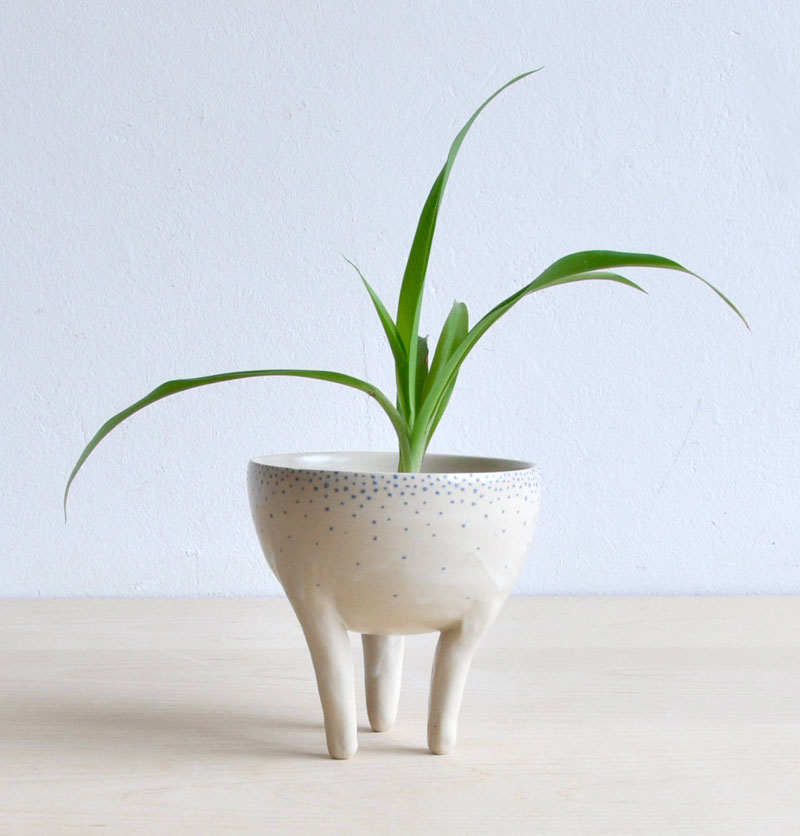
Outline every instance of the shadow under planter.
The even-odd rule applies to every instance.
[[[422,473],[397,473],[395,454],[358,452],[273,455],[252,459],[247,472],[251,512],[266,559],[283,587],[303,629],[313,661],[323,711],[328,750],[332,758],[350,758],[358,748],[353,663],[347,630],[362,633],[368,714],[373,731],[387,731],[396,719],[403,655],[403,635],[438,631],[440,635],[434,659],[429,702],[428,747],[436,754],[448,753],[456,743],[457,720],[468,669],[479,641],[500,610],[520,572],[532,539],[539,508],[539,475],[533,464],[510,460],[436,455],[426,456]]]

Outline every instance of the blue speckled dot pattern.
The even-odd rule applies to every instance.
[[[361,623],[355,612],[409,608],[422,617],[424,629],[437,629],[429,625],[434,599],[450,601],[447,618],[466,603],[482,598],[482,588],[506,597],[519,573],[533,535],[539,504],[539,475],[533,466],[485,472],[425,473],[358,472],[348,469],[320,469],[263,463],[270,460],[251,461],[248,476],[250,502],[258,535],[269,564],[291,598],[319,590],[334,597],[347,622]]]

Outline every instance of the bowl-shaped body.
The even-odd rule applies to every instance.
[[[494,615],[508,595],[521,570],[532,538],[539,508],[539,477],[535,465],[511,460],[435,455],[426,456],[423,473],[395,473],[396,455],[385,453],[319,453],[264,456],[251,460],[248,472],[250,506],[261,544],[270,565],[296,609],[319,599],[332,607],[348,630],[376,634],[406,634],[445,630],[475,613],[481,621]]]

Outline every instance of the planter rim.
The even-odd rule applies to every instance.
[[[375,474],[397,474],[397,453],[357,451],[348,452],[311,452],[274,454],[252,457],[251,463],[262,466],[290,469],[317,471],[321,470],[354,473]],[[536,469],[536,465],[530,462],[503,458],[441,454],[427,454],[419,475],[430,474],[448,474],[501,473]],[[400,475],[409,476],[417,475],[405,473]]]

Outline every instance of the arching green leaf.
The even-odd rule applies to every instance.
[[[556,285],[594,279],[614,281],[642,291],[640,286],[619,274],[607,272],[607,268],[630,267],[648,267],[680,271],[698,278],[726,302],[749,329],[746,320],[730,300],[709,282],[676,262],[660,256],[649,254],[608,251],[583,251],[566,256],[556,261],[534,280],[493,308],[471,329],[451,355],[442,373],[438,375],[430,394],[422,408],[414,430],[417,435],[426,433],[432,420],[445,396],[449,397],[449,391],[462,363],[480,338],[492,325],[526,295]]]
[[[394,358],[397,387],[398,408],[407,420],[410,399],[407,392],[408,379],[407,368],[408,358],[395,323],[376,291],[371,286],[355,263],[343,255],[349,265],[357,272],[369,294],[379,318]]]
[[[405,422],[383,392],[372,384],[354,377],[336,372],[315,370],[294,370],[274,369],[230,372],[208,376],[167,381],[133,404],[115,415],[103,424],[81,453],[68,479],[63,498],[64,512],[66,517],[66,504],[71,484],[84,462],[101,441],[115,428],[125,420],[142,409],[162,399],[187,390],[216,383],[256,377],[275,376],[285,376],[315,379],[335,383],[359,390],[375,398],[390,418],[398,436],[402,457],[404,449],[408,450],[408,431]]]
[[[488,104],[506,88],[538,70],[532,70],[519,75],[502,86],[483,102],[458,133],[450,148],[445,164],[433,184],[420,216],[405,270],[398,303],[397,326],[399,334],[408,355],[408,370],[409,380],[407,389],[412,396],[416,391],[415,381],[417,340],[421,305],[430,252],[441,201],[451,169],[467,133],[478,116]],[[417,405],[413,400],[410,406],[410,420],[414,417]]]

